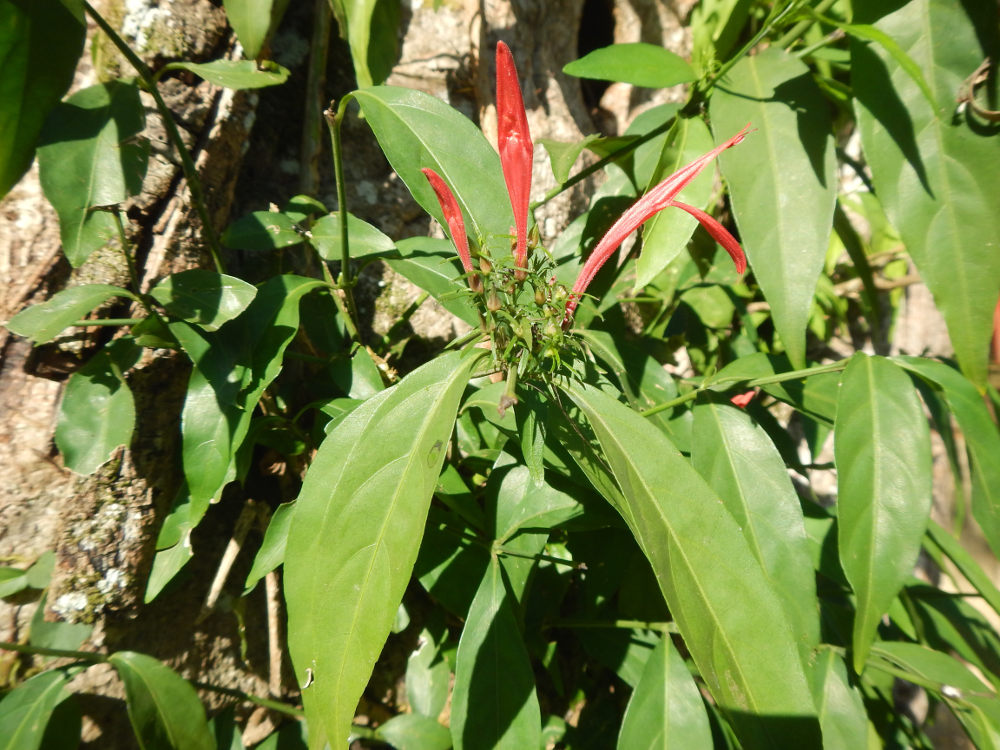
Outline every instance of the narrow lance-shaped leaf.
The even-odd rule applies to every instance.
[[[852,40],[852,82],[862,143],[878,196],[944,316],[961,370],[981,389],[986,386],[989,343],[1000,284],[1000,216],[996,200],[996,176],[1000,171],[1000,155],[994,131],[977,122],[975,114],[955,114],[955,96],[986,55],[996,56],[998,45],[995,9],[990,3],[953,3],[917,0],[903,4],[875,0],[857,6],[857,22],[873,22],[875,28],[891,37],[924,72],[939,109],[933,110],[921,88],[896,58],[880,47]]]
[[[618,750],[666,750],[670,748],[684,748],[688,750],[709,749],[713,747],[712,735],[701,695],[681,655],[673,645],[669,635],[664,635],[648,659],[639,682],[636,686],[625,712],[617,744]]]
[[[695,407],[691,458],[694,466],[720,497],[743,531],[753,553],[760,563],[771,585],[782,601],[801,649],[806,654],[820,642],[819,615],[816,599],[815,582],[801,507],[780,455],[764,430],[740,409],[721,404],[709,403]]]
[[[38,344],[49,342],[65,329],[86,316],[94,309],[109,299],[118,296],[134,298],[132,293],[120,287],[104,284],[84,284],[60,291],[44,302],[27,308],[15,315],[7,324],[7,328],[17,334],[31,339]]]
[[[288,0],[223,0],[228,20],[236,33],[247,57],[253,59],[258,57],[269,35],[277,25],[288,4]]]
[[[58,703],[66,697],[65,688],[67,681],[66,675],[60,670],[51,670],[32,677],[8,693],[0,703],[0,750],[36,750],[41,747],[46,727]]]
[[[143,750],[214,750],[215,742],[207,723],[204,709],[192,685],[167,666],[151,656],[134,652],[125,651],[112,654],[109,659],[124,683],[127,709],[139,746]]]
[[[310,747],[321,748],[326,740],[336,748],[347,742],[354,711],[393,622],[419,548],[422,529],[452,431],[459,400],[478,357],[454,353],[437,358],[408,375],[394,387],[378,393],[345,417],[324,441],[309,470],[294,511],[285,554],[285,580],[289,617],[289,648],[303,691],[303,700],[310,726]]]
[[[720,167],[729,189],[734,217],[755,277],[769,303],[775,327],[794,366],[805,367],[805,332],[817,281],[826,255],[836,196],[834,145],[828,106],[804,63],[779,49],[770,48],[755,56],[742,58],[723,79],[711,98],[710,115],[717,139],[750,119],[757,128],[754,158],[721,154]]]
[[[913,569],[928,521],[931,501],[931,460],[929,430],[916,392],[905,373],[891,361],[856,353],[842,375],[834,432],[835,459],[838,471],[838,549],[842,568],[856,595],[856,610],[853,631],[853,666],[860,675],[879,623]]]
[[[539,747],[541,735],[540,712],[530,660],[514,615],[514,610],[499,560],[493,556],[470,608],[458,649],[451,712],[452,741],[456,750],[475,750],[479,748],[494,748],[498,750],[519,750]]]
[[[696,76],[690,65],[679,56],[660,46],[646,43],[621,43],[593,50],[581,58],[565,65],[563,73],[583,78],[624,82],[639,86],[654,88],[664,88],[696,80]]]
[[[622,494],[615,500],[628,506],[622,514],[650,562],[679,631],[714,699],[728,713],[745,747],[814,747],[820,744],[818,721],[789,620],[736,522],[709,487],[659,430],[637,413],[595,388],[575,386],[563,389],[585,414]]]

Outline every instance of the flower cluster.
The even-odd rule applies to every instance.
[[[576,307],[597,273],[627,237],[658,212],[670,206],[689,212],[731,256],[739,273],[744,273],[747,261],[738,242],[727,229],[705,211],[676,200],[676,196],[723,151],[741,142],[749,131],[749,125],[723,143],[689,163],[652,188],[619,217],[594,248],[570,291],[545,279],[547,268],[544,263],[532,264],[529,251],[538,243],[528,234],[528,216],[533,157],[533,148],[516,68],[508,45],[499,41],[496,52],[496,94],[499,156],[515,220],[512,258],[498,264],[484,253],[479,256],[478,268],[473,264],[461,209],[446,182],[429,167],[422,170],[437,196],[472,292],[483,297],[495,357],[507,371],[517,370],[522,376],[531,362],[548,358],[553,369],[559,366],[559,353],[564,341],[562,332],[570,326]]]

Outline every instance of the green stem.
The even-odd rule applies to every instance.
[[[171,112],[159,92],[156,83],[156,79],[146,64],[134,53],[128,45],[87,0],[83,0],[83,5],[86,11],[136,71],[155,102],[168,136],[178,153],[191,196],[192,201],[198,213],[210,254],[217,271],[224,274],[224,267],[221,256],[221,245],[207,208],[201,183],[196,167],[190,153],[184,143]]]
[[[531,554],[516,552],[505,548],[501,545],[495,545],[494,550],[497,555],[539,561],[544,561],[565,567],[576,569],[585,569],[586,565],[584,563],[555,557],[543,554]]]
[[[748,387],[753,387],[806,378],[814,375],[842,371],[847,365],[848,360],[844,359],[833,363],[751,379],[743,377],[728,377],[707,381],[698,387],[674,399],[656,405],[639,413],[643,416],[647,417],[675,407],[692,400],[705,391],[715,389],[720,386],[744,383]]]
[[[786,48],[792,44],[811,26],[819,19],[811,18],[799,22],[792,27],[787,33],[782,36],[775,42],[775,46],[782,48]],[[813,10],[814,13],[821,14],[830,8],[837,0],[821,0]]]
[[[335,111],[332,104],[323,113],[331,137],[341,236],[341,269],[338,285],[343,289],[347,312],[354,323],[353,327],[356,335],[357,329],[357,312],[353,294],[353,280],[351,276],[349,245],[348,220],[346,205],[346,186],[344,177],[342,148],[340,128],[346,113],[346,106],[354,98],[349,95],[340,100]]]
[[[82,327],[99,326],[129,326],[136,325],[146,319],[143,318],[105,318],[103,319],[85,320],[81,319],[73,322],[72,326]]]
[[[0,641],[0,650],[5,650],[28,654],[58,657],[74,659],[92,664],[103,663],[109,661],[106,655],[98,653],[33,646],[11,642]]]
[[[199,682],[191,681],[196,688],[232,697],[298,718],[302,718],[306,715],[303,710],[282,702],[248,693],[235,689]]]
[[[329,0],[314,0],[313,22],[306,88],[306,96],[300,160],[300,192],[307,195],[314,195],[319,184],[318,164],[323,123],[322,102],[328,56],[328,47],[332,18]]]

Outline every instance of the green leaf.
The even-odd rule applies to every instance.
[[[206,720],[204,709],[192,685],[157,659],[141,653],[122,651],[111,655],[108,660],[115,668],[124,683],[128,715],[140,747],[144,750],[156,750],[171,748],[178,750],[215,750],[214,739]]]
[[[218,86],[234,89],[253,89],[283,84],[289,76],[289,70],[272,61],[234,60],[215,60],[208,63],[173,62],[164,66],[164,70],[186,70]]]
[[[961,369],[980,389],[986,386],[988,349],[1000,281],[1000,213],[996,209],[995,175],[1000,173],[1000,153],[993,130],[981,127],[971,114],[963,116],[953,114],[955,95],[987,54],[996,55],[997,35],[994,10],[986,3],[946,3],[917,0],[901,5],[880,0],[858,7],[856,21],[876,20],[874,26],[894,40],[924,72],[939,108],[931,109],[921,89],[890,54],[854,40],[851,45],[853,86],[862,143],[879,199],[943,314]]]
[[[959,571],[979,593],[983,599],[1000,616],[1000,590],[971,554],[950,534],[934,521],[930,521],[927,528],[927,535],[931,541],[943,554],[947,556]],[[940,556],[931,552],[932,556],[936,559]]]
[[[184,322],[170,323],[170,329],[194,363],[182,415],[182,457],[192,505],[192,517],[201,518],[208,504],[235,475],[235,456],[248,432],[251,419],[262,393],[281,371],[284,352],[299,328],[299,304],[303,296],[324,285],[322,281],[291,275],[280,275],[265,282],[245,311],[222,330],[210,333],[195,328]]]
[[[493,556],[469,610],[458,648],[451,708],[451,732],[455,750],[486,748],[517,750],[539,747],[541,738],[541,718],[531,663],[516,620],[499,561]]]
[[[146,585],[144,596],[144,604],[153,601],[194,556],[189,537],[185,536],[183,540],[170,547],[156,551]]]
[[[695,407],[691,459],[693,465],[721,499],[742,530],[771,587],[778,595],[793,626],[799,647],[807,654],[820,642],[819,620],[814,573],[799,500],[780,455],[762,427],[754,422],[744,411],[728,405],[709,403]]]
[[[116,286],[104,284],[85,284],[60,291],[45,302],[29,307],[15,315],[5,326],[16,334],[32,339],[37,345],[50,341],[75,322],[83,318],[95,308],[112,297],[118,296],[135,298],[131,292]]]
[[[90,636],[93,630],[93,625],[82,623],[58,622],[49,622],[44,619],[47,597],[47,593],[40,598],[31,621],[29,635],[29,643],[33,646],[37,647],[70,650],[78,650],[81,646]]]
[[[424,628],[419,635],[416,648],[408,657],[405,677],[406,695],[411,708],[416,713],[428,717],[435,718],[440,715],[447,702],[451,677],[451,670],[440,649],[441,644],[436,640],[431,630]],[[449,745],[451,741],[449,733]]]
[[[713,130],[718,141],[729,137],[750,121],[756,128],[739,148],[720,154],[720,168],[728,186],[740,238],[755,277],[769,303],[775,328],[795,368],[805,367],[805,333],[818,276],[822,270],[832,226],[837,187],[836,168],[829,107],[804,63],[779,49],[769,48],[760,54],[742,59],[724,78],[711,98],[710,111]]]
[[[64,689],[68,681],[65,674],[57,669],[41,673],[27,680],[7,694],[0,703],[0,750],[38,750],[41,746],[46,727],[55,708],[67,695]]]
[[[170,315],[201,326],[210,331],[216,330],[224,323],[240,315],[256,296],[257,290],[254,286],[238,278],[202,269],[191,269],[168,276],[160,281],[149,293]]]
[[[947,654],[932,650],[920,644],[892,641],[885,641],[871,646],[871,658],[885,660],[903,669],[919,679],[918,683],[935,690],[940,696],[943,686],[949,686],[958,690],[974,694],[990,694],[992,691],[959,661]]]
[[[437,199],[421,169],[431,168],[444,179],[461,207],[471,240],[481,245],[490,240],[495,257],[510,253],[509,232],[513,222],[511,204],[500,166],[498,154],[474,124],[459,112],[435,97],[419,91],[393,87],[376,87],[355,92],[354,95],[390,164],[406,185],[417,202],[443,226],[447,226]]]
[[[117,226],[111,212],[93,207],[116,206],[140,191],[147,166],[149,146],[147,140],[134,138],[145,128],[145,117],[137,86],[119,81],[114,81],[78,91],[53,109],[43,129],[38,152],[41,185],[47,198],[59,216],[61,238],[65,255],[74,267],[81,265],[92,252],[118,236]]]
[[[4,72],[0,82],[0,199],[4,196],[29,167],[34,157],[36,142],[47,116],[69,87],[84,46],[87,28],[82,11],[75,11],[59,0],[33,0],[29,2],[5,2],[0,5],[0,63]]]
[[[449,750],[452,746],[451,735],[448,729],[432,718],[418,714],[401,714],[390,719],[375,730],[375,738],[391,745],[396,750]]]
[[[858,353],[851,359],[842,376],[834,433],[835,460],[838,472],[838,550],[842,568],[855,593],[856,609],[853,632],[853,666],[860,675],[880,621],[912,571],[928,521],[931,504],[931,459],[929,431],[920,402],[907,375],[891,361]]]
[[[857,750],[868,747],[868,719],[860,690],[849,682],[845,660],[831,649],[827,648],[817,651],[815,667],[812,672],[812,692],[815,697],[822,729],[824,750]]]
[[[662,47],[646,43],[621,43],[597,49],[563,67],[563,72],[576,77],[629,83],[638,86],[652,88],[664,88],[696,80],[697,76],[684,59]]]
[[[683,659],[667,635],[662,638],[650,656],[624,714],[617,745],[620,750],[632,750],[682,748],[694,750],[713,747],[712,735],[701,695]]]
[[[245,582],[244,589],[244,595],[248,594],[262,578],[282,564],[284,559],[288,534],[295,505],[293,501],[280,504],[275,510],[265,532],[264,537]]]
[[[904,356],[895,360],[903,367],[938,386],[942,391],[946,402],[960,429],[970,456],[972,488],[972,512],[993,552],[1000,558],[1000,463],[995,459],[1000,453],[1000,434],[986,405],[974,386],[951,367],[941,362],[922,358]]]
[[[536,141],[544,147],[549,156],[552,172],[558,184],[566,181],[574,164],[584,150],[589,150],[597,154],[602,158],[636,140],[635,136],[603,137],[596,134],[586,135],[582,140],[571,142],[563,142],[545,138],[540,138]]]
[[[478,357],[455,352],[432,360],[354,410],[325,438],[310,468],[296,504],[286,549],[284,575],[289,621],[289,646],[300,684],[307,683],[307,669],[313,683],[301,693],[310,726],[310,747],[322,748],[324,740],[338,746],[347,740],[354,711],[389,631],[414,565],[427,512],[453,428],[459,400]]]
[[[512,467],[504,473],[496,511],[496,539],[503,543],[521,529],[543,529],[556,526],[583,514],[585,508],[576,498],[546,483],[536,483],[527,467],[521,465]]]
[[[621,492],[616,501],[625,505],[623,516],[649,560],[680,633],[715,701],[726,711],[745,747],[817,747],[820,742],[818,722],[792,629],[778,596],[773,592],[742,531],[716,495],[662,433],[640,415],[593,387],[563,387],[586,417]]]
[[[340,28],[341,36],[349,43],[357,84],[363,88],[382,83],[391,71],[397,57],[397,37],[400,20],[399,3],[394,0],[329,0]]]
[[[251,59],[255,59],[259,56],[264,45],[270,35],[277,26],[288,4],[288,0],[222,0],[228,19],[244,49],[244,54]]]
[[[644,224],[642,251],[637,261],[635,287],[646,286],[679,254],[683,251],[698,225],[698,221],[683,210],[662,210]],[[711,133],[702,119],[679,117],[670,131],[658,164],[649,185],[653,186],[696,158],[715,148]],[[697,177],[677,196],[677,200],[702,209],[707,208],[712,197],[714,178],[714,169],[707,169]]]
[[[221,238],[223,244],[234,249],[253,251],[264,251],[280,249],[301,243],[304,239],[304,235],[296,229],[295,223],[285,214],[274,211],[255,211],[231,224],[224,232]]]
[[[389,255],[395,253],[395,243],[386,235],[369,223],[348,213],[348,238],[350,257],[356,259]],[[341,225],[339,213],[334,213],[322,217],[315,222],[311,230],[310,241],[324,260],[337,261],[342,260]]]
[[[91,474],[107,461],[117,447],[130,444],[135,422],[135,402],[122,373],[137,361],[141,351],[130,339],[119,339],[97,353],[80,369],[71,375],[64,392],[55,433],[55,443],[63,457],[65,466],[80,474]]]
[[[406,257],[386,260],[388,266],[417,286],[426,291],[452,314],[474,327],[479,326],[479,319],[466,283],[461,277],[463,271],[450,240],[416,237],[403,240],[398,243],[400,251]]]

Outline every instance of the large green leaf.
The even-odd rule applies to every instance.
[[[805,366],[805,332],[818,276],[822,269],[832,225],[837,186],[831,120],[827,104],[804,63],[779,49],[770,48],[758,55],[741,59],[725,77],[712,97],[710,108],[713,129],[717,142],[726,139],[750,121],[756,129],[740,148],[720,154],[720,168],[729,186],[734,216],[749,263],[770,307],[775,327],[794,366]]]
[[[510,254],[508,235],[514,219],[497,153],[471,121],[442,101],[428,94],[415,90],[381,86],[354,92],[354,95],[388,160],[420,205],[443,226],[447,226],[437,199],[421,169],[432,168],[448,185],[462,209],[470,239],[482,244],[490,239],[493,253]]]
[[[972,512],[994,554],[1000,557],[1000,460],[1000,432],[982,398],[974,386],[951,367],[938,361],[915,357],[900,357],[897,361],[905,368],[934,383],[942,390],[945,400],[961,431],[970,455],[972,488]]]
[[[514,609],[499,560],[493,556],[469,610],[456,656],[455,679],[451,708],[452,739],[456,750],[487,748],[499,750],[519,750],[539,747],[541,738],[540,712],[530,660],[514,615]]]
[[[638,42],[616,44],[594,50],[563,67],[563,72],[576,77],[629,83],[637,86],[653,88],[664,88],[696,80],[696,76],[690,65],[681,57],[659,45]]]
[[[270,34],[277,26],[288,4],[288,0],[223,0],[228,19],[244,49],[245,56],[254,60],[259,56],[265,42]]]
[[[84,284],[60,291],[44,302],[27,308],[14,316],[6,325],[8,329],[17,334],[31,339],[38,344],[45,343],[53,339],[66,328],[87,315],[95,308],[112,297],[119,296],[134,298],[132,293],[120,287],[104,284]]]
[[[479,326],[479,318],[466,282],[462,277],[463,271],[452,244],[447,240],[422,237],[402,239],[397,245],[404,258],[388,258],[385,264],[417,286],[426,291],[451,313],[472,326]]]
[[[0,3],[0,67],[3,71],[0,81],[0,199],[4,196],[28,168],[34,156],[36,141],[48,114],[59,101],[69,86],[84,46],[86,26],[82,10],[74,11],[63,0],[20,0]]]
[[[66,676],[62,671],[51,670],[32,677],[7,694],[0,703],[0,750],[37,750],[41,747],[43,736],[50,718],[58,703],[66,697],[64,689],[67,682]]]
[[[998,50],[995,8],[988,2],[953,3],[940,0],[914,0],[903,5],[887,0],[876,0],[857,7],[857,22],[875,21],[874,27],[893,38],[924,72],[939,108],[933,111],[920,87],[897,60],[883,49],[852,40],[852,79],[862,142],[879,198],[943,313],[961,369],[980,389],[986,386],[988,346],[1000,284],[1000,213],[997,209],[995,176],[1000,172],[1000,156],[995,129],[985,128],[972,114],[954,115],[955,95],[987,54],[996,58]]]
[[[395,249],[394,241],[371,224],[348,213],[347,217],[349,253],[351,258],[357,259],[375,257],[393,254]],[[311,229],[310,243],[315,247],[321,258],[333,261],[342,261],[341,222],[339,212],[320,217],[313,225]]]
[[[850,683],[844,658],[831,649],[825,648],[817,653],[815,666],[812,673],[813,689],[823,733],[823,750],[859,750],[868,746],[868,719],[860,690]]]
[[[238,278],[202,269],[190,269],[164,278],[149,292],[150,296],[163,306],[170,315],[197,324],[210,331],[216,330],[224,323],[240,315],[256,296],[257,288]]]
[[[693,750],[713,748],[712,734],[701,695],[682,657],[672,644],[669,636],[664,636],[647,660],[644,670],[626,709],[617,743],[618,750],[666,750],[670,748],[683,748]]]
[[[653,280],[686,246],[698,225],[698,221],[684,210],[662,210],[646,223],[643,229],[642,251],[637,261],[635,286],[641,287]],[[656,184],[696,158],[712,150],[715,145],[710,131],[701,118],[678,118],[669,134],[651,183]],[[676,199],[704,210],[711,199],[714,179],[714,169],[707,169],[686,186]]]
[[[913,569],[928,521],[931,502],[931,460],[929,430],[918,397],[907,375],[889,360],[856,353],[842,375],[834,433],[835,460],[838,472],[838,549],[842,568],[857,597],[853,634],[853,666],[860,673],[880,621]]]
[[[746,537],[718,497],[661,432],[641,416],[599,390],[585,386],[569,386],[564,390],[584,413],[621,492],[615,500],[627,506],[623,516],[650,562],[677,627],[714,699],[730,716],[745,747],[819,747],[819,727],[790,621],[751,549]]]
[[[408,375],[395,386],[377,394],[346,416],[323,442],[309,470],[294,511],[285,556],[285,582],[289,616],[289,648],[301,684],[312,683],[302,694],[310,726],[310,744],[321,749],[325,740],[338,747],[346,743],[355,708],[390,629],[415,561],[428,509],[452,431],[459,400],[478,357],[455,353],[437,358]]]
[[[374,738],[390,744],[395,750],[449,750],[452,746],[451,735],[448,729],[430,717],[417,714],[400,714],[390,719],[376,729]]]
[[[339,25],[342,37],[348,41],[358,86],[364,88],[384,82],[396,61],[398,30],[400,19],[399,3],[395,0],[330,0],[330,4]]]
[[[135,406],[133,397],[123,375],[137,360],[142,351],[129,338],[123,338],[102,349],[68,380],[61,404],[55,434],[55,442],[67,467],[81,474],[90,474],[109,459],[114,449],[130,443],[135,423]]]
[[[204,709],[193,687],[165,664],[149,655],[122,650],[111,655],[108,660],[116,669],[124,684],[128,714],[140,748],[144,750],[215,750],[214,738],[207,723]]]
[[[754,422],[745,412],[727,404],[708,403],[695,407],[691,462],[722,500],[741,528],[774,591],[779,595],[794,629],[800,647],[806,653],[817,646],[820,640],[819,617],[813,568],[799,500],[780,455],[762,427]]]
[[[138,87],[118,80],[80,90],[53,109],[43,129],[38,152],[41,184],[47,198],[59,216],[61,238],[65,255],[73,266],[81,265],[91,253],[117,236],[117,225],[111,213],[93,207],[114,206],[140,192],[148,158],[148,141],[134,137],[145,127],[145,118]]]

